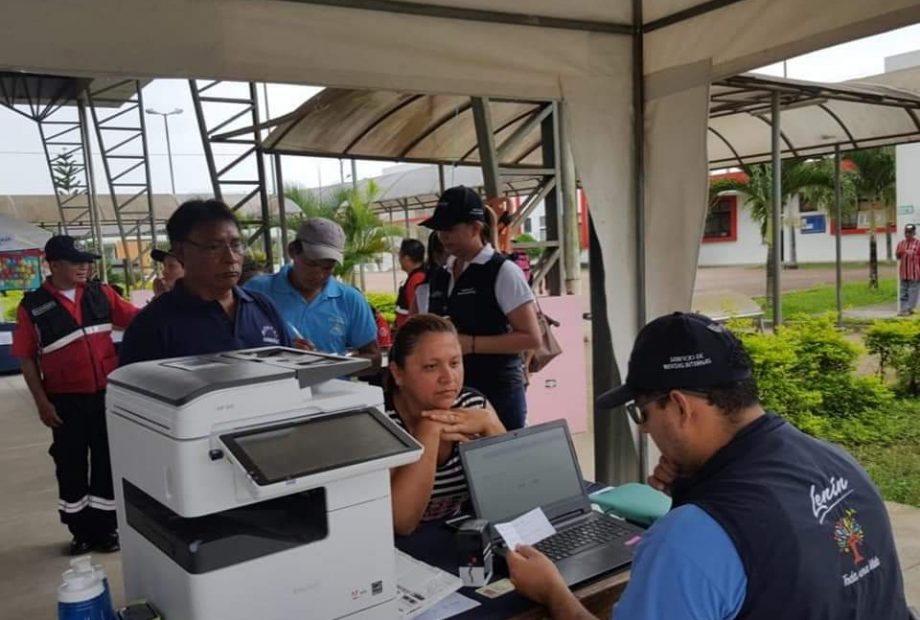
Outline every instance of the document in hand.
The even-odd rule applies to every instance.
[[[495,524],[495,528],[507,545],[508,549],[513,550],[519,545],[533,545],[556,533],[556,531],[541,508],[538,507],[509,522]]]

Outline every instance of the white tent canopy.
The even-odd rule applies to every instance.
[[[595,289],[596,350],[614,350],[617,363],[623,371],[633,339],[645,317],[689,307],[706,205],[707,165],[707,119],[710,81],[808,51],[920,21],[919,0],[838,0],[832,4],[794,0],[586,0],[517,2],[513,0],[426,0],[424,4],[404,1],[322,0],[91,0],[61,3],[45,0],[6,0],[0,27],[0,68],[61,75],[202,78],[313,84],[352,88],[564,101],[576,167],[592,205],[592,219],[598,240],[593,275],[603,271],[604,287]],[[606,355],[595,355],[595,384],[600,390],[619,376]],[[605,446],[612,428],[627,422],[598,415],[595,433]],[[669,231],[669,243],[646,250],[664,229]],[[599,476],[610,477],[600,462]]]
[[[708,146],[710,166],[716,168],[764,162],[771,160],[771,135],[770,98],[774,92],[779,93],[781,105],[782,157],[804,157],[831,153],[837,144],[844,150],[867,148],[879,145],[920,141],[920,69],[908,69],[840,84],[831,84],[745,75],[726,79],[712,86]]]
[[[51,233],[35,225],[0,214],[0,252],[43,249],[46,242],[51,237]]]

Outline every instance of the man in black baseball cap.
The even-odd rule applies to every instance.
[[[57,235],[52,237],[47,241],[44,251],[46,261],[50,263],[53,261],[65,261],[75,264],[92,263],[96,260],[101,259],[100,255],[85,251],[80,247],[76,239],[70,236],[64,235]]]
[[[597,401],[599,409],[626,405],[631,419],[653,438],[664,456],[656,472],[658,485],[673,496],[672,510],[647,531],[637,549],[628,586],[616,608],[616,618],[681,620],[865,618],[908,619],[899,563],[885,506],[867,474],[843,451],[800,432],[782,418],[761,408],[751,362],[740,341],[726,328],[699,314],[676,313],[655,319],[640,331],[629,361],[626,384],[604,393]],[[552,561],[531,547],[521,546],[506,555],[512,579],[518,591],[549,607],[553,618],[579,619],[593,618],[570,592]]]
[[[23,375],[35,403],[40,420],[51,429],[53,442],[49,452],[54,460],[59,490],[58,508],[61,521],[69,527],[72,537],[68,553],[79,555],[91,551],[116,552],[119,546],[105,417],[105,392],[108,374],[118,365],[111,333],[113,327],[126,328],[139,310],[124,300],[109,285],[89,281],[91,265],[101,256],[82,249],[72,236],[53,236],[44,248],[51,274],[40,288],[25,295],[18,311],[12,354],[20,359]]]

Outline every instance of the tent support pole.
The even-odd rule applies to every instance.
[[[834,212],[836,220],[835,233],[835,290],[837,317],[837,323],[838,327],[843,327],[843,306],[842,283],[842,241],[841,237],[842,213],[841,168],[840,144],[836,144],[834,151]]]
[[[782,264],[780,251],[782,231],[781,219],[782,201],[782,185],[781,140],[780,95],[779,91],[773,91],[771,98],[771,137],[772,159],[772,211],[771,215],[772,231],[772,260],[773,280],[772,285],[773,325],[774,331],[782,324],[781,293],[781,274]]]
[[[580,256],[576,176],[575,164],[571,149],[570,134],[566,127],[567,104],[561,102],[557,104],[559,140],[560,170],[560,180],[562,200],[563,223],[561,229],[563,249],[563,264],[565,271],[565,294],[578,294],[580,290]]]
[[[82,97],[78,97],[77,101],[79,120],[80,133],[84,155],[84,160],[90,223],[92,227],[92,233],[97,251],[101,257],[99,261],[99,276],[102,282],[108,283],[106,259],[104,250],[103,235],[97,199],[93,164],[88,125],[89,120],[85,105]]]
[[[641,329],[647,322],[646,251],[645,174],[645,112],[644,65],[643,0],[632,0],[633,25],[634,27],[632,53],[633,59],[633,138],[635,186],[634,190],[637,264],[637,329]],[[645,482],[649,472],[647,434],[637,430],[637,448],[639,463],[638,472],[639,482]]]
[[[281,240],[282,264],[288,264],[290,261],[288,246],[288,229],[286,215],[284,185],[281,158],[280,154],[273,154],[276,194],[278,203]]]

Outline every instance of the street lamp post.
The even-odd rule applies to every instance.
[[[172,193],[175,197],[176,192],[175,185],[173,165],[171,150],[171,145],[168,121],[169,116],[183,113],[182,108],[176,108],[169,112],[160,112],[152,108],[147,108],[146,113],[153,115],[158,115],[162,116],[164,123],[170,176]]]

